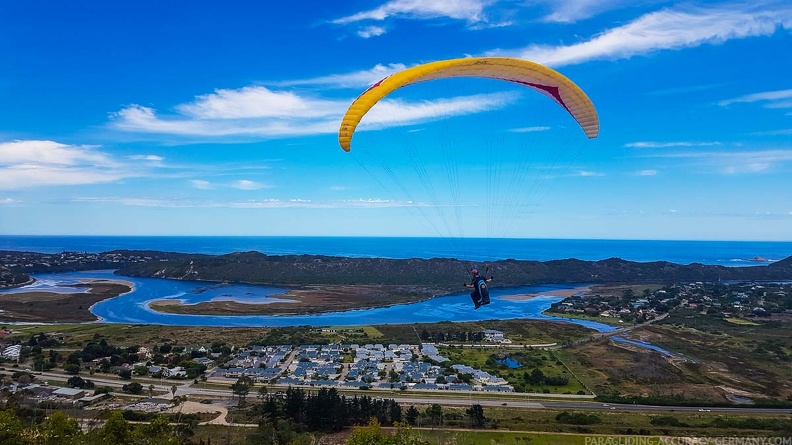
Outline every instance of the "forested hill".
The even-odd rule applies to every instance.
[[[489,267],[489,274],[495,277],[494,286],[510,286],[543,283],[653,282],[707,281],[728,280],[792,280],[792,257],[771,264],[746,267],[728,267],[698,264],[683,265],[666,262],[652,262],[642,263],[613,258],[599,261],[586,261],[571,259],[540,262],[536,261],[506,260],[478,264],[451,259],[406,259],[354,258],[308,255],[269,256],[258,252],[243,252],[224,255],[200,255],[148,252],[156,259],[121,265],[118,274],[131,276],[218,281],[261,283],[281,285],[328,284],[418,284],[454,289],[470,278],[467,269],[476,266],[482,271]],[[125,256],[135,252],[115,251]]]

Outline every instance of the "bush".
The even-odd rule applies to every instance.
[[[601,423],[601,419],[597,415],[593,414],[577,413],[565,411],[558,414],[555,419],[560,423],[579,425],[589,425]]]
[[[126,384],[122,386],[122,391],[125,392],[133,394],[141,394],[143,391],[143,387],[140,383],[136,382],[131,382],[133,383]]]

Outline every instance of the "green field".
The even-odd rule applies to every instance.
[[[519,392],[547,393],[552,394],[568,394],[589,393],[583,385],[566,367],[554,351],[529,349],[498,349],[445,347],[439,349],[441,355],[449,359],[453,363],[463,363],[506,379]],[[545,377],[563,377],[569,381],[565,385],[541,384],[529,383],[526,379],[533,371],[538,369]],[[510,368],[504,364],[499,364],[498,361],[508,358],[517,362],[520,367]]]

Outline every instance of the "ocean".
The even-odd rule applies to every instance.
[[[555,239],[411,238],[365,237],[287,237],[161,236],[16,236],[2,235],[0,239],[0,250],[29,251],[47,253],[58,253],[63,251],[100,252],[120,249],[161,251],[208,254],[224,254],[242,251],[257,251],[270,255],[304,254],[353,257],[412,258],[454,258],[472,261],[491,261],[505,259],[534,260],[543,261],[572,258],[584,260],[600,260],[615,257],[637,262],[666,261],[682,264],[697,263],[730,266],[762,265],[792,256],[792,242],[744,241],[690,241],[634,240]]]

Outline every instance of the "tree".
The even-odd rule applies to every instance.
[[[122,391],[125,392],[133,394],[141,394],[143,391],[143,387],[140,383],[136,382],[131,382],[133,383],[126,384],[122,386]]]
[[[347,445],[428,445],[429,442],[416,437],[414,433],[402,424],[397,424],[397,429],[394,435],[391,435],[381,429],[380,425],[376,418],[372,418],[368,425],[355,427],[347,441]]]
[[[262,386],[258,391],[257,393],[258,393],[257,397],[261,400],[267,398],[268,392],[268,390],[266,386]]]
[[[442,425],[442,414],[443,416],[442,406],[439,404],[433,404],[425,410],[425,414],[430,420],[433,424],[438,425]]]
[[[24,440],[22,435],[23,431],[23,424],[17,416],[12,410],[0,410],[0,442],[4,445],[20,445],[28,443],[27,440]]]
[[[238,396],[240,405],[245,405],[245,398],[249,392],[253,382],[250,377],[244,376],[238,379],[235,383],[230,386],[234,394]]]
[[[69,418],[62,412],[58,411],[49,416],[41,425],[40,433],[43,440],[41,443],[47,445],[70,445],[78,441],[77,439],[83,434],[79,427],[77,420]]]
[[[77,364],[73,364],[71,363],[64,366],[64,371],[69,374],[78,374],[80,370],[80,366]]]
[[[100,437],[100,443],[114,444],[119,445],[132,444],[134,440],[132,436],[132,427],[123,417],[122,413],[119,411],[113,411],[102,428],[98,430],[96,434]]]
[[[118,374],[120,378],[125,379],[131,379],[132,375],[132,371],[128,369],[121,369]]]
[[[485,419],[483,408],[480,404],[474,404],[466,410],[466,415],[471,418],[471,423],[474,427],[479,428],[483,427]]]
[[[148,387],[149,398],[153,398],[153,394],[155,387],[153,384],[150,384]]]
[[[85,384],[85,382],[81,377],[77,376],[72,376],[74,377],[70,377],[67,381],[67,383],[70,387],[77,388],[83,388]]]
[[[407,409],[405,416],[405,418],[409,425],[415,425],[420,414],[418,410],[412,405]]]

